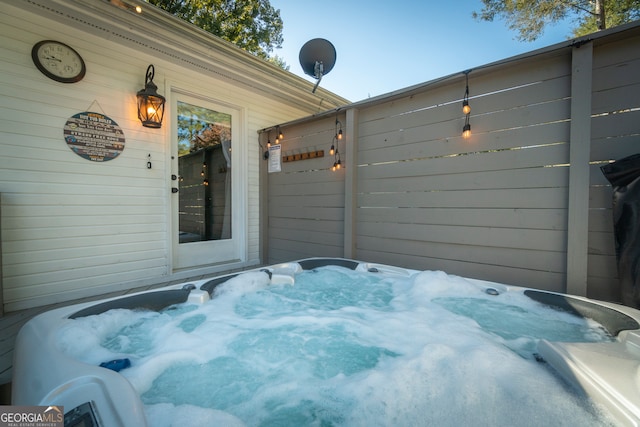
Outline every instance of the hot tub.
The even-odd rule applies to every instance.
[[[344,259],[313,258],[235,274],[170,286],[157,290],[96,302],[73,305],[44,313],[30,320],[20,331],[15,344],[12,399],[13,405],[64,405],[66,426],[150,426],[137,380],[122,374],[131,362],[127,359],[105,361],[103,366],[79,360],[61,349],[59,332],[78,322],[118,310],[144,310],[153,313],[177,306],[203,306],[215,299],[217,290],[247,274],[262,274],[271,287],[295,287],[298,275],[333,266],[372,275],[376,281],[416,281],[427,273],[384,265]],[[464,315],[453,319],[457,325],[490,322],[465,312],[465,305],[496,309],[493,298],[507,300],[524,295],[529,300],[579,317],[592,319],[604,328],[611,339],[592,342],[567,342],[560,340],[539,339],[533,356],[542,369],[561,379],[571,389],[593,401],[615,424],[640,426],[640,312],[624,306],[554,293],[456,277],[464,283],[464,290],[474,298],[469,299],[467,295],[430,298],[447,311]],[[324,367],[322,375],[331,381],[335,378],[343,379],[350,376],[377,377],[379,372],[370,373],[348,361],[346,367]],[[370,345],[364,357],[373,358],[370,365],[390,365],[401,361],[400,353]],[[458,340],[459,336],[450,336],[424,350],[424,355],[445,354],[451,349],[441,343]],[[378,318],[390,324],[396,322],[403,331],[402,316],[387,312],[383,306]],[[453,399],[451,405],[474,404],[483,405],[480,396],[469,396],[460,401]],[[437,286],[447,286],[455,277],[437,272]],[[353,419],[334,417],[332,424],[354,425]],[[342,315],[353,315],[354,308],[346,307],[331,308]],[[435,391],[426,391],[423,399],[441,399]],[[313,307],[303,313],[307,322],[317,312]],[[364,314],[356,313],[351,322],[366,321]],[[313,358],[322,358],[328,349],[319,349]],[[465,374],[458,378],[461,383],[451,389],[464,388]],[[189,333],[199,324],[181,327]],[[450,419],[453,426],[462,422],[453,415]],[[497,326],[484,326],[493,334]],[[431,374],[430,380],[435,386],[438,380]],[[540,394],[540,390],[530,390],[531,395]],[[463,348],[475,351],[474,345]],[[378,384],[391,382],[383,378]],[[420,357],[408,363],[419,363]],[[389,390],[400,390],[402,384]],[[481,402],[468,402],[478,397]],[[381,417],[377,425],[385,425]],[[419,301],[412,301],[420,310]],[[245,420],[238,425],[252,424]],[[488,394],[485,402],[492,402]],[[260,340],[259,334],[252,339]]]

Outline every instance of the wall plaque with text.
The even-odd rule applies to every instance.
[[[83,112],[74,115],[67,121],[64,127],[64,139],[71,150],[78,155],[90,161],[102,162],[111,160],[115,158],[124,150],[125,144],[125,139],[123,131],[114,120],[103,114],[94,112]]]

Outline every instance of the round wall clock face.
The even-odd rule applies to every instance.
[[[72,83],[80,81],[84,76],[86,72],[86,66],[81,56],[73,49],[69,46],[60,42],[49,40],[44,40],[35,44],[32,49],[32,58],[34,63],[39,70],[48,77],[59,82],[66,83]]]

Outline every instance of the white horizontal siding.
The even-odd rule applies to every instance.
[[[164,126],[160,130],[143,128],[137,119],[135,95],[144,85],[145,70],[150,63],[155,65],[155,82],[169,105],[172,101],[169,87],[201,95],[224,105],[235,106],[243,111],[242,138],[236,152],[247,154],[241,158],[245,193],[241,196],[247,213],[242,227],[245,235],[243,260],[227,268],[259,264],[260,260],[259,198],[260,192],[258,174],[261,158],[257,135],[259,129],[314,113],[315,109],[301,107],[307,100],[284,102],[247,85],[249,75],[263,74],[266,80],[273,78],[270,74],[253,69],[235,80],[229,70],[225,75],[207,70],[196,59],[192,63],[118,33],[129,31],[115,22],[85,22],[81,19],[71,26],[42,16],[49,12],[44,8],[39,15],[15,6],[32,7],[27,3],[3,3],[0,18],[0,192],[2,196],[2,261],[4,309],[8,311],[156,283],[176,277],[172,271],[170,211],[170,110],[167,105]],[[95,111],[110,116],[122,129],[126,139],[125,149],[116,159],[102,163],[88,161],[71,152],[63,138],[63,126],[70,117],[82,111]],[[31,47],[42,39],[54,39],[69,44],[83,56],[88,72],[83,80],[74,84],[61,84],[44,77],[31,62]],[[186,36],[176,29],[166,28],[155,35],[168,41],[174,38],[176,46],[190,44]],[[88,9],[106,7],[101,1],[87,3]],[[214,266],[210,271],[222,271],[226,266]],[[153,168],[146,168],[150,159]],[[54,16],[58,19],[74,18]]]

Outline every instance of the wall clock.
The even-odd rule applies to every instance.
[[[71,47],[61,42],[50,40],[43,40],[34,45],[31,52],[33,61],[37,68],[46,76],[56,81],[64,83],[72,83],[80,81],[84,76],[86,72],[86,66],[81,56]]]

